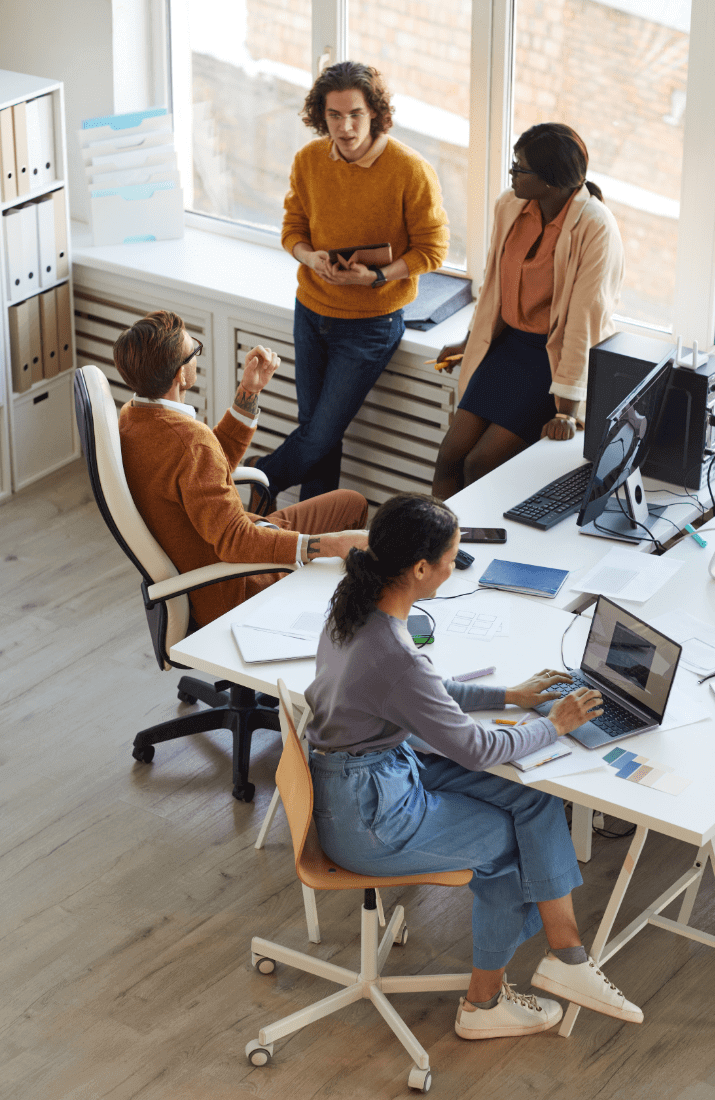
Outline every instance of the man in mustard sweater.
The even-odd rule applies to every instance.
[[[401,309],[417,296],[418,275],[438,268],[446,257],[449,237],[439,183],[433,168],[416,152],[387,135],[393,120],[389,94],[378,71],[355,62],[341,62],[323,71],[306,98],[302,121],[323,136],[300,149],[293,162],[282,231],[282,245],[300,262],[294,324],[295,372],[300,425],[272,455],[254,461],[268,475],[273,493],[301,483],[301,501],[339,486],[343,434],[398,346],[404,331]],[[393,261],[381,268],[351,261],[347,267],[330,263],[328,249],[390,243]]]
[[[233,404],[213,431],[195,417],[194,409],[183,398],[195,382],[202,345],[190,336],[177,314],[159,310],[134,323],[114,344],[114,362],[123,379],[135,390],[134,398],[121,409],[119,424],[123,463],[130,491],[145,524],[181,573],[217,562],[306,563],[318,557],[345,557],[352,546],[366,547],[367,502],[359,493],[343,490],[288,507],[263,518],[245,511],[231,477],[253,437],[259,412],[258,396],[277,368],[280,359],[269,348],[257,347],[249,353]],[[280,569],[276,573],[222,582],[190,593],[193,618],[202,627],[281,577]]]

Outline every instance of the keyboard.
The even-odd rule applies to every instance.
[[[504,517],[543,530],[547,530],[578,511],[591,475],[592,463],[587,463],[574,470],[570,471],[548,484],[524,501],[503,513]]]
[[[648,725],[645,721],[603,694],[602,699],[603,714],[588,720],[612,738],[618,738]],[[563,697],[580,687],[592,687],[577,672],[570,673],[574,683],[560,683],[553,686],[550,690],[558,692]]]

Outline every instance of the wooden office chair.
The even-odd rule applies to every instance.
[[[363,889],[365,894],[361,914],[361,960],[359,973],[255,936],[251,944],[253,966],[262,974],[272,973],[276,962],[282,962],[336,983],[344,988],[314,1004],[260,1030],[258,1039],[247,1043],[246,1054],[252,1065],[261,1066],[271,1061],[275,1041],[362,998],[370,999],[403,1044],[415,1063],[408,1077],[410,1087],[427,1093],[431,1083],[429,1057],[386,997],[386,993],[441,991],[468,989],[471,973],[382,977],[381,973],[393,944],[407,942],[404,907],[397,905],[378,946],[378,887],[431,884],[449,886],[467,885],[473,875],[471,870],[379,877],[353,873],[334,864],[323,854],[312,818],[313,792],[309,767],[296,733],[289,696],[284,683],[278,680],[281,724],[285,724],[287,734],[276,777],[291,832],[298,878],[308,888],[331,890]]]
[[[94,495],[101,514],[114,538],[141,574],[141,591],[157,663],[162,670],[187,667],[172,661],[168,651],[190,632],[189,592],[222,579],[276,572],[276,566],[269,563],[251,564],[217,563],[181,575],[153,537],[133,503],[123,469],[116,408],[106,376],[97,366],[84,366],[75,372],[75,403],[78,427]],[[135,759],[148,764],[154,758],[154,745],[196,733],[222,729],[229,729],[233,736],[233,795],[237,800],[252,801],[255,788],[248,780],[251,737],[256,728],[278,729],[278,716],[275,711],[257,706],[254,690],[221,680],[212,685],[196,677],[182,676],[178,686],[178,699],[191,704],[199,699],[212,709],[178,717],[137,733],[132,754]],[[265,478],[262,472],[239,468],[246,481]],[[294,566],[282,566],[280,572],[291,572]]]

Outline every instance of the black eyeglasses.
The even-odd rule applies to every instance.
[[[188,357],[180,364],[178,369],[186,365],[195,357],[199,357],[202,353],[203,349],[203,345],[200,341],[196,340],[195,342],[196,346],[190,356]]]
[[[521,167],[521,166],[514,162],[512,162],[510,169],[510,173],[515,174],[532,174],[536,175],[537,173],[530,169]]]

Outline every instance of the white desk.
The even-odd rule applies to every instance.
[[[674,771],[693,780],[683,795],[674,796],[619,779],[610,767],[536,782],[534,786],[584,807],[596,808],[637,825],[636,831],[592,948],[592,956],[602,963],[623,947],[637,932],[650,923],[715,947],[715,938],[687,925],[708,858],[715,868],[715,803],[712,796],[712,778],[715,768],[715,699],[705,684],[697,690],[711,713],[709,720],[666,732],[657,730],[625,741],[626,747],[673,766]],[[304,692],[314,676],[313,659],[248,666],[242,661],[230,630],[230,624],[243,618],[279,592],[288,600],[312,597],[325,606],[341,573],[338,561],[321,561],[296,572],[172,648],[171,658],[192,667],[271,693],[279,677],[285,680],[294,704],[305,707]],[[490,663],[497,665],[493,683],[515,684],[540,667],[559,665],[561,637],[572,616],[568,613],[545,603],[490,591],[489,596],[511,604],[511,636],[482,643],[442,635],[428,651],[441,675],[451,675]],[[610,943],[606,943],[650,828],[692,844],[698,849],[693,867]],[[709,550],[691,551],[687,544],[677,548],[691,563],[688,575],[677,575],[684,592],[690,592],[696,615],[706,602],[715,611],[715,584],[707,572]],[[578,664],[589,624],[579,620],[566,638],[568,664]],[[684,893],[678,922],[660,916],[660,911]],[[570,1005],[561,1028],[561,1034],[569,1035],[579,1010]],[[518,782],[519,773],[506,764],[492,770]],[[684,669],[677,674],[681,685],[685,677],[691,690],[696,678]],[[448,585],[460,584],[467,572],[452,577]],[[664,595],[663,602],[672,608],[673,602]],[[594,750],[595,757],[608,750]]]
[[[600,560],[613,546],[626,547],[625,542],[581,534],[572,515],[548,531],[543,531],[503,518],[502,513],[562,474],[583,464],[583,433],[579,431],[571,441],[542,440],[519,454],[484,478],[459,492],[447,502],[457,514],[462,526],[502,527],[507,529],[507,544],[471,544],[464,547],[475,557],[475,563],[462,575],[475,583],[491,560],[497,558],[572,570],[565,586],[552,603],[572,611],[584,600],[584,594],[573,591],[571,586]],[[685,494],[683,489],[650,479],[644,479],[649,503],[669,504],[667,516],[679,528],[699,517],[700,511],[695,503],[687,499],[682,501],[659,490]],[[675,528],[662,517],[654,526],[653,534],[663,542],[675,535]],[[652,550],[651,541],[645,539],[632,546],[644,552]],[[710,506],[709,495],[706,488],[698,495],[706,508]]]

